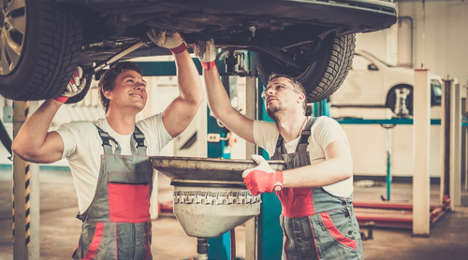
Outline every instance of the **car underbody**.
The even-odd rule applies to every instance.
[[[37,100],[54,97],[63,91],[76,66],[90,66],[104,61],[145,38],[150,28],[180,32],[189,46],[199,40],[214,39],[216,46],[226,51],[249,50],[254,52],[258,75],[264,83],[272,73],[288,74],[302,83],[306,90],[309,102],[316,102],[326,98],[338,89],[351,66],[355,45],[354,33],[370,32],[387,28],[396,22],[396,4],[387,0],[254,0],[152,0],[14,0],[4,4],[0,18],[1,41],[0,60],[0,94],[7,98],[18,100]],[[123,59],[139,57],[171,54],[168,50],[149,44],[126,55]],[[82,96],[69,101],[78,102]]]
[[[214,39],[218,47],[229,48],[261,50],[266,49],[268,53],[289,49],[325,38],[330,33],[341,35],[359,32],[369,32],[390,27],[396,20],[396,11],[390,4],[386,6],[381,2],[371,5],[362,1],[264,1],[173,1],[169,0],[149,1],[114,1],[88,0],[85,5],[76,0],[58,0],[57,2],[77,4],[83,8],[84,17],[83,56],[94,60],[102,58],[103,52],[110,51],[144,36],[146,31],[151,27],[180,32],[188,43],[192,43],[199,39]],[[137,57],[145,54],[141,52],[136,52]],[[147,54],[152,55],[154,51]]]

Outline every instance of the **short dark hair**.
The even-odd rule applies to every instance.
[[[269,76],[268,82],[272,81],[272,80],[277,78],[282,77],[290,79],[294,88],[294,89],[296,92],[304,94],[306,98],[303,104],[303,108],[305,112],[307,108],[307,94],[301,82],[300,82],[295,78],[285,74],[278,74],[274,73]]]
[[[137,72],[141,75],[143,74],[142,69],[136,64],[132,62],[117,62],[110,67],[107,71],[105,71],[99,81],[98,87],[101,103],[106,112],[108,111],[110,100],[105,97],[104,92],[108,90],[113,90],[115,86],[115,81],[119,74],[126,70],[133,70]]]

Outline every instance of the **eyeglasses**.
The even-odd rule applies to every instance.
[[[266,98],[271,95],[268,92],[271,90],[275,90],[275,92],[277,92],[283,89],[290,89],[295,92],[297,93],[297,91],[293,88],[289,87],[284,84],[276,83],[277,84],[273,84],[265,89],[262,93],[261,95],[262,99],[266,99]]]

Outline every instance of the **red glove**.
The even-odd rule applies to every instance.
[[[252,158],[258,166],[250,169],[244,170],[243,174],[244,182],[253,195],[256,196],[261,193],[279,191],[283,188],[283,171],[274,171],[265,160],[264,158],[259,155],[253,154]]]
[[[253,195],[256,196],[259,194],[267,192],[280,191],[283,186],[283,171],[276,171],[273,173],[269,173],[259,170],[253,170],[244,178],[244,182]]]
[[[147,36],[151,39],[153,43],[160,47],[163,47],[169,49],[172,53],[177,54],[181,53],[187,49],[187,46],[183,38],[178,32],[162,31],[159,30],[154,28],[152,28],[147,32]]]
[[[200,61],[202,66],[205,70],[211,69],[216,66],[215,62],[216,58],[216,48],[213,39],[207,41],[198,40],[193,46],[194,52]]]

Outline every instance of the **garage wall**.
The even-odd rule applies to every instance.
[[[378,124],[341,124],[348,137],[353,159],[353,171],[355,176],[386,176],[387,172],[387,142],[390,142],[391,164],[391,176],[406,177],[414,175],[413,150],[413,125],[397,125],[389,131]],[[337,108],[333,107],[330,112],[331,117],[348,117],[355,116],[370,119],[391,119],[391,111],[387,109],[349,108]],[[441,131],[440,125],[431,125],[431,131],[430,170],[429,175],[433,177],[439,177],[442,169],[441,148]],[[431,107],[431,113],[433,118],[440,118],[440,107]]]
[[[387,145],[388,131],[391,131],[391,172],[392,176],[406,177],[414,175],[413,142],[413,127],[410,125],[397,125],[392,130],[388,130],[378,125],[342,125],[348,137],[353,159],[353,169],[354,175],[363,176],[386,176],[387,172]],[[442,169],[442,163],[440,147],[441,140],[440,137],[440,126],[431,126],[430,170],[429,175],[433,177],[440,177]]]
[[[468,57],[468,48],[466,48],[468,41],[468,1],[448,0],[446,1],[426,1],[424,10],[425,18],[423,16],[423,6],[422,1],[398,1],[399,15],[402,19],[390,29],[377,32],[362,34],[357,34],[357,48],[367,50],[382,59],[392,63],[392,50],[396,47],[397,62],[392,64],[408,64],[412,59],[413,63],[413,68],[420,68],[421,64],[434,73],[445,77],[450,74],[450,78],[457,78],[461,84],[467,84],[468,70],[466,64]],[[413,23],[413,33],[410,27],[411,19]],[[393,33],[394,28],[397,28],[397,33]],[[414,45],[411,48],[411,39]]]
[[[425,18],[423,16],[423,6],[422,1],[398,1],[400,21],[391,28],[382,31],[357,35],[356,48],[368,51],[383,60],[395,65],[401,65],[413,68],[420,68],[422,64],[432,72],[444,77],[457,78],[462,85],[467,85],[468,69],[466,65],[468,58],[468,50],[466,43],[468,43],[468,1],[450,0],[448,1],[426,1],[424,10]],[[353,157],[355,175],[363,175],[386,176],[386,130],[378,125],[343,125],[350,141]],[[395,126],[392,132],[392,166],[391,171],[393,176],[412,176],[414,171],[413,156],[413,135],[412,126]],[[430,176],[439,177],[442,170],[440,126],[431,126]],[[364,110],[347,112],[332,110],[332,116],[343,116],[344,112],[348,116],[358,116],[366,118],[385,118],[386,114],[379,114],[374,111]],[[440,118],[440,107],[431,108],[431,118]],[[462,96],[467,95],[462,88]]]
[[[414,17],[415,25],[415,58],[416,64],[424,63],[426,67],[438,74],[443,76],[450,75],[451,78],[457,78],[461,83],[466,84],[466,80],[468,76],[468,69],[465,64],[468,58],[468,48],[465,47],[468,40],[468,32],[467,28],[468,24],[468,2],[464,1],[438,1],[426,2],[425,7],[426,20],[422,18],[423,5],[420,3],[404,3],[400,4],[400,15]]]

